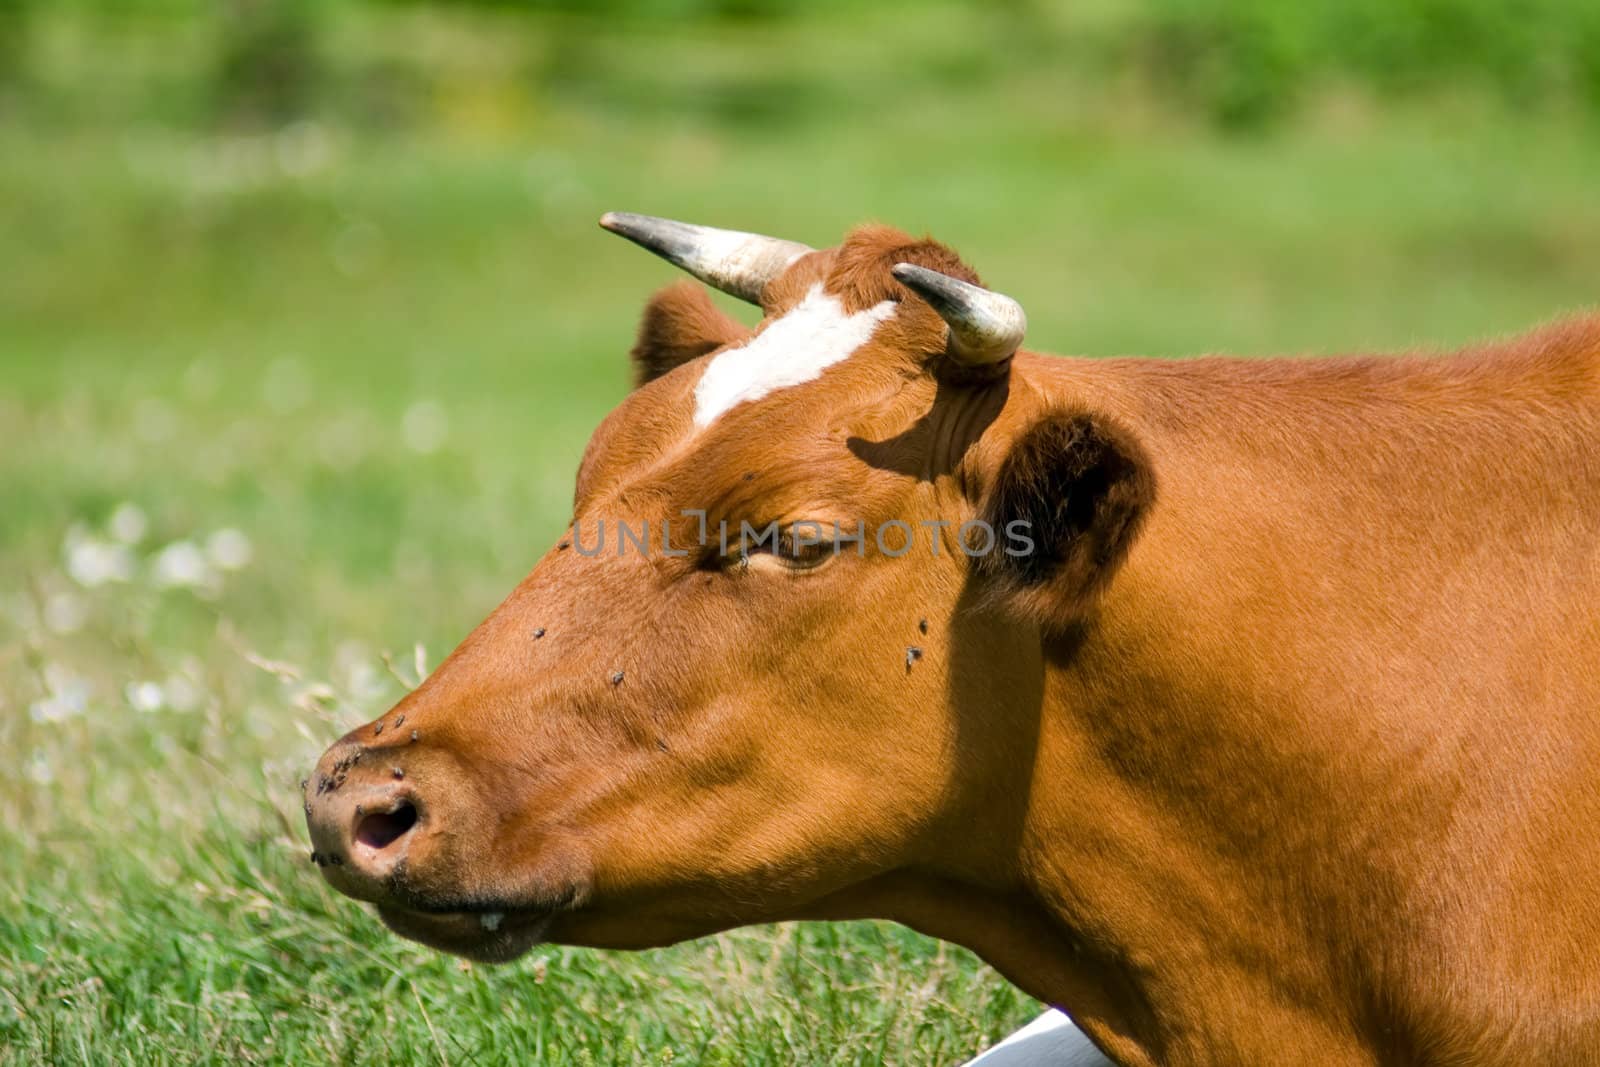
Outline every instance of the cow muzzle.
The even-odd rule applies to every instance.
[[[428,832],[428,809],[425,801],[406,779],[403,769],[352,743],[329,748],[305,785],[306,813],[313,851],[311,857],[335,889],[357,899],[380,903],[390,898],[396,878],[416,841]]]
[[[544,939],[553,915],[578,907],[585,894],[581,870],[562,849],[549,849],[538,871],[520,879],[493,876],[506,865],[495,859],[494,840],[486,834],[495,821],[473,803],[473,795],[441,774],[438,752],[431,761],[413,744],[371,744],[356,735],[377,733],[364,727],[331,746],[304,785],[305,809],[312,847],[311,858],[331,887],[352,898],[377,905],[379,916],[394,932],[444,951],[486,962],[499,962],[515,958]]]

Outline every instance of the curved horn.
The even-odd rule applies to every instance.
[[[803,244],[751,233],[719,229],[625,212],[607,212],[600,220],[601,227],[625,238],[666,259],[712,287],[756,305],[764,288],[796,259],[814,250]]]
[[[908,263],[898,263],[891,269],[894,277],[928,302],[949,327],[949,354],[960,363],[974,366],[1000,363],[1012,356],[1021,343],[1026,331],[1026,315],[1020,304],[1011,298],[927,268]]]

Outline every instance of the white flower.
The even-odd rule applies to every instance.
[[[357,701],[371,700],[382,694],[385,688],[384,679],[377,667],[369,649],[359,641],[347,640],[337,646],[334,658],[334,678],[341,688]]]
[[[279,170],[289,178],[305,178],[327,167],[332,155],[332,142],[325,128],[317,122],[301,120],[283,127],[274,138],[274,153]]]
[[[124,690],[125,699],[134,710],[142,712],[153,712],[161,709],[164,702],[164,694],[161,685],[153,681],[137,681],[128,683]]]
[[[253,553],[253,548],[250,540],[244,533],[234,528],[229,527],[217,530],[207,539],[205,550],[206,555],[214,566],[223,570],[239,570],[250,563]]]
[[[49,724],[63,722],[72,716],[73,710],[58,697],[51,695],[32,702],[29,709],[30,719],[37,724]]]
[[[438,451],[448,437],[448,421],[444,411],[438,404],[430,400],[424,400],[413,404],[407,409],[402,418],[402,435],[407,447],[420,454],[429,454]]]
[[[75,528],[68,533],[66,545],[66,571],[74,581],[88,589],[112,582],[124,582],[131,578],[134,567],[134,559],[127,546],[99,540]]]
[[[81,629],[87,620],[88,609],[82,597],[74,593],[65,591],[52,594],[46,601],[43,610],[43,619],[46,626],[53,632],[60,634],[68,634],[76,632]]]
[[[47,785],[54,781],[54,770],[41,752],[35,751],[29,761],[27,771],[29,779],[37,785]]]
[[[212,399],[216,394],[219,384],[217,371],[211,363],[203,359],[198,359],[191,363],[183,376],[183,387],[189,399],[202,402]]]
[[[166,705],[176,711],[187,712],[195,710],[201,703],[204,695],[199,685],[185,674],[173,674],[167,679],[162,688]]]
[[[177,418],[170,406],[157,397],[145,397],[138,401],[134,410],[134,432],[138,439],[144,442],[154,444],[169,440],[174,434],[177,428]]]
[[[311,384],[304,369],[296,358],[284,357],[276,360],[268,367],[263,379],[262,388],[263,397],[269,408],[279,414],[291,413],[305,406],[311,395]]]
[[[130,545],[136,544],[144,538],[148,528],[148,520],[143,510],[131,502],[124,502],[115,509],[109,521],[109,532],[117,541]]]
[[[33,722],[43,724],[62,722],[83,713],[92,691],[89,682],[58,663],[47,663],[44,669],[46,696],[30,704],[30,717]]]
[[[7,595],[0,594],[0,613],[7,617],[19,630],[34,630],[39,625],[39,617],[34,600],[31,596],[20,593],[14,593]]]
[[[350,412],[326,423],[317,434],[317,448],[323,462],[336,469],[348,470],[363,459],[367,452],[369,432],[368,421],[363,412]]]
[[[152,573],[155,583],[164,587],[182,587],[195,588],[209,584],[213,576],[205,554],[191,541],[181,540],[165,546],[154,558],[152,565]]]

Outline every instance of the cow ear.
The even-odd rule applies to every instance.
[[[636,387],[660,377],[682,364],[725,345],[742,340],[750,334],[748,329],[716,308],[704,288],[683,279],[657,292],[646,305],[639,327],[636,341],[630,355],[634,365]]]
[[[1050,414],[1033,423],[1014,441],[982,503],[982,516],[996,535],[994,550],[977,558],[978,570],[994,583],[994,592],[1013,607],[1045,625],[1063,625],[1079,620],[1122,563],[1153,501],[1156,484],[1148,457],[1136,436],[1107,417],[1085,411]]]

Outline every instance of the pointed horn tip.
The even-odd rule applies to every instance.
[[[606,212],[599,220],[600,226],[670,262],[717,289],[757,305],[764,287],[799,257],[814,250],[808,246],[759,234],[718,228],[626,212]]]
[[[1000,300],[1011,302],[1011,298],[937,270],[906,262],[900,262],[891,266],[891,274],[904,285],[931,301],[936,298],[943,301],[980,299],[990,302]]]
[[[1026,331],[1026,315],[1020,304],[1005,295],[919,265],[902,262],[891,266],[891,273],[899,281],[931,304],[950,329],[952,352],[960,362],[975,365],[1004,362],[1017,350]]]
[[[914,287],[920,282],[927,283],[929,275],[935,275],[939,273],[909,262],[898,262],[891,267],[891,273],[896,279],[909,286]]]
[[[697,229],[701,228],[668,219],[631,212],[607,211],[599,218],[599,226],[607,231],[637,242],[640,237],[672,229]]]

